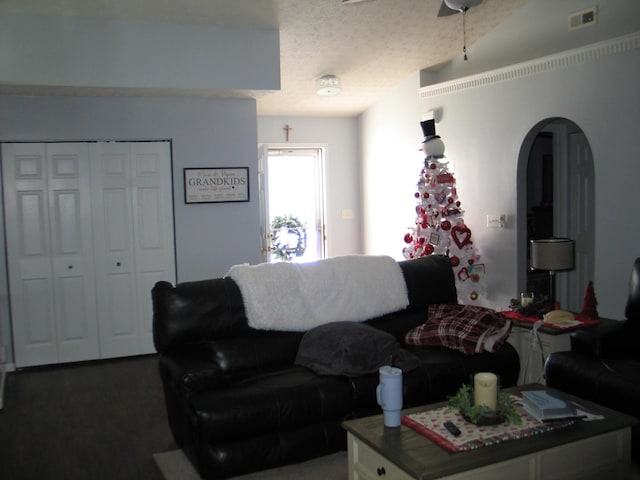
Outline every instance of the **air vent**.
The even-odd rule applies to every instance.
[[[597,6],[593,6],[593,7],[577,12],[570,14],[568,20],[568,27],[569,31],[577,30],[578,29],[595,25],[597,22]]]

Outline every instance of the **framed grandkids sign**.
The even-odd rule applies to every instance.
[[[185,204],[199,203],[236,202],[249,202],[249,167],[235,167],[233,168],[184,168],[184,180]]]

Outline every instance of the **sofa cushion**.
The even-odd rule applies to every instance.
[[[298,332],[267,332],[251,330],[250,335],[228,338],[206,342],[203,346],[208,353],[209,357],[220,370],[226,374],[235,373],[247,370],[258,370],[274,365],[291,365],[297,353],[299,343],[303,334]]]
[[[306,332],[301,340],[295,363],[309,368],[318,374],[354,376],[376,372],[380,366],[392,364],[405,370],[409,370],[417,366],[417,359],[410,353],[402,349],[393,335],[362,323],[344,322],[334,322],[316,327]]]
[[[228,388],[199,392],[191,396],[187,401],[193,424],[198,426],[201,437],[210,445],[225,441],[231,441],[272,432],[284,431],[306,425],[317,424],[328,420],[345,418],[351,413],[352,394],[351,387],[346,378],[334,376],[318,376],[306,368],[292,366],[272,372],[261,373],[231,384]]]
[[[479,306],[465,305],[438,304],[429,306],[427,322],[408,332],[405,338],[405,342],[410,345],[442,346],[461,351],[466,354],[474,354],[484,351],[493,352],[505,342],[510,333],[511,323],[507,318],[491,309]]]

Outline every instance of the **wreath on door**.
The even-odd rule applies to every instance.
[[[283,216],[277,216],[271,221],[272,241],[272,254],[282,261],[291,261],[293,257],[300,257],[305,253],[307,246],[307,239],[306,224],[298,219],[298,218],[288,214]]]

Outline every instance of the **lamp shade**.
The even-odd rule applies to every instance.
[[[531,267],[535,269],[548,270],[554,271],[572,269],[574,266],[574,241],[566,238],[553,238],[549,239],[531,240]]]

